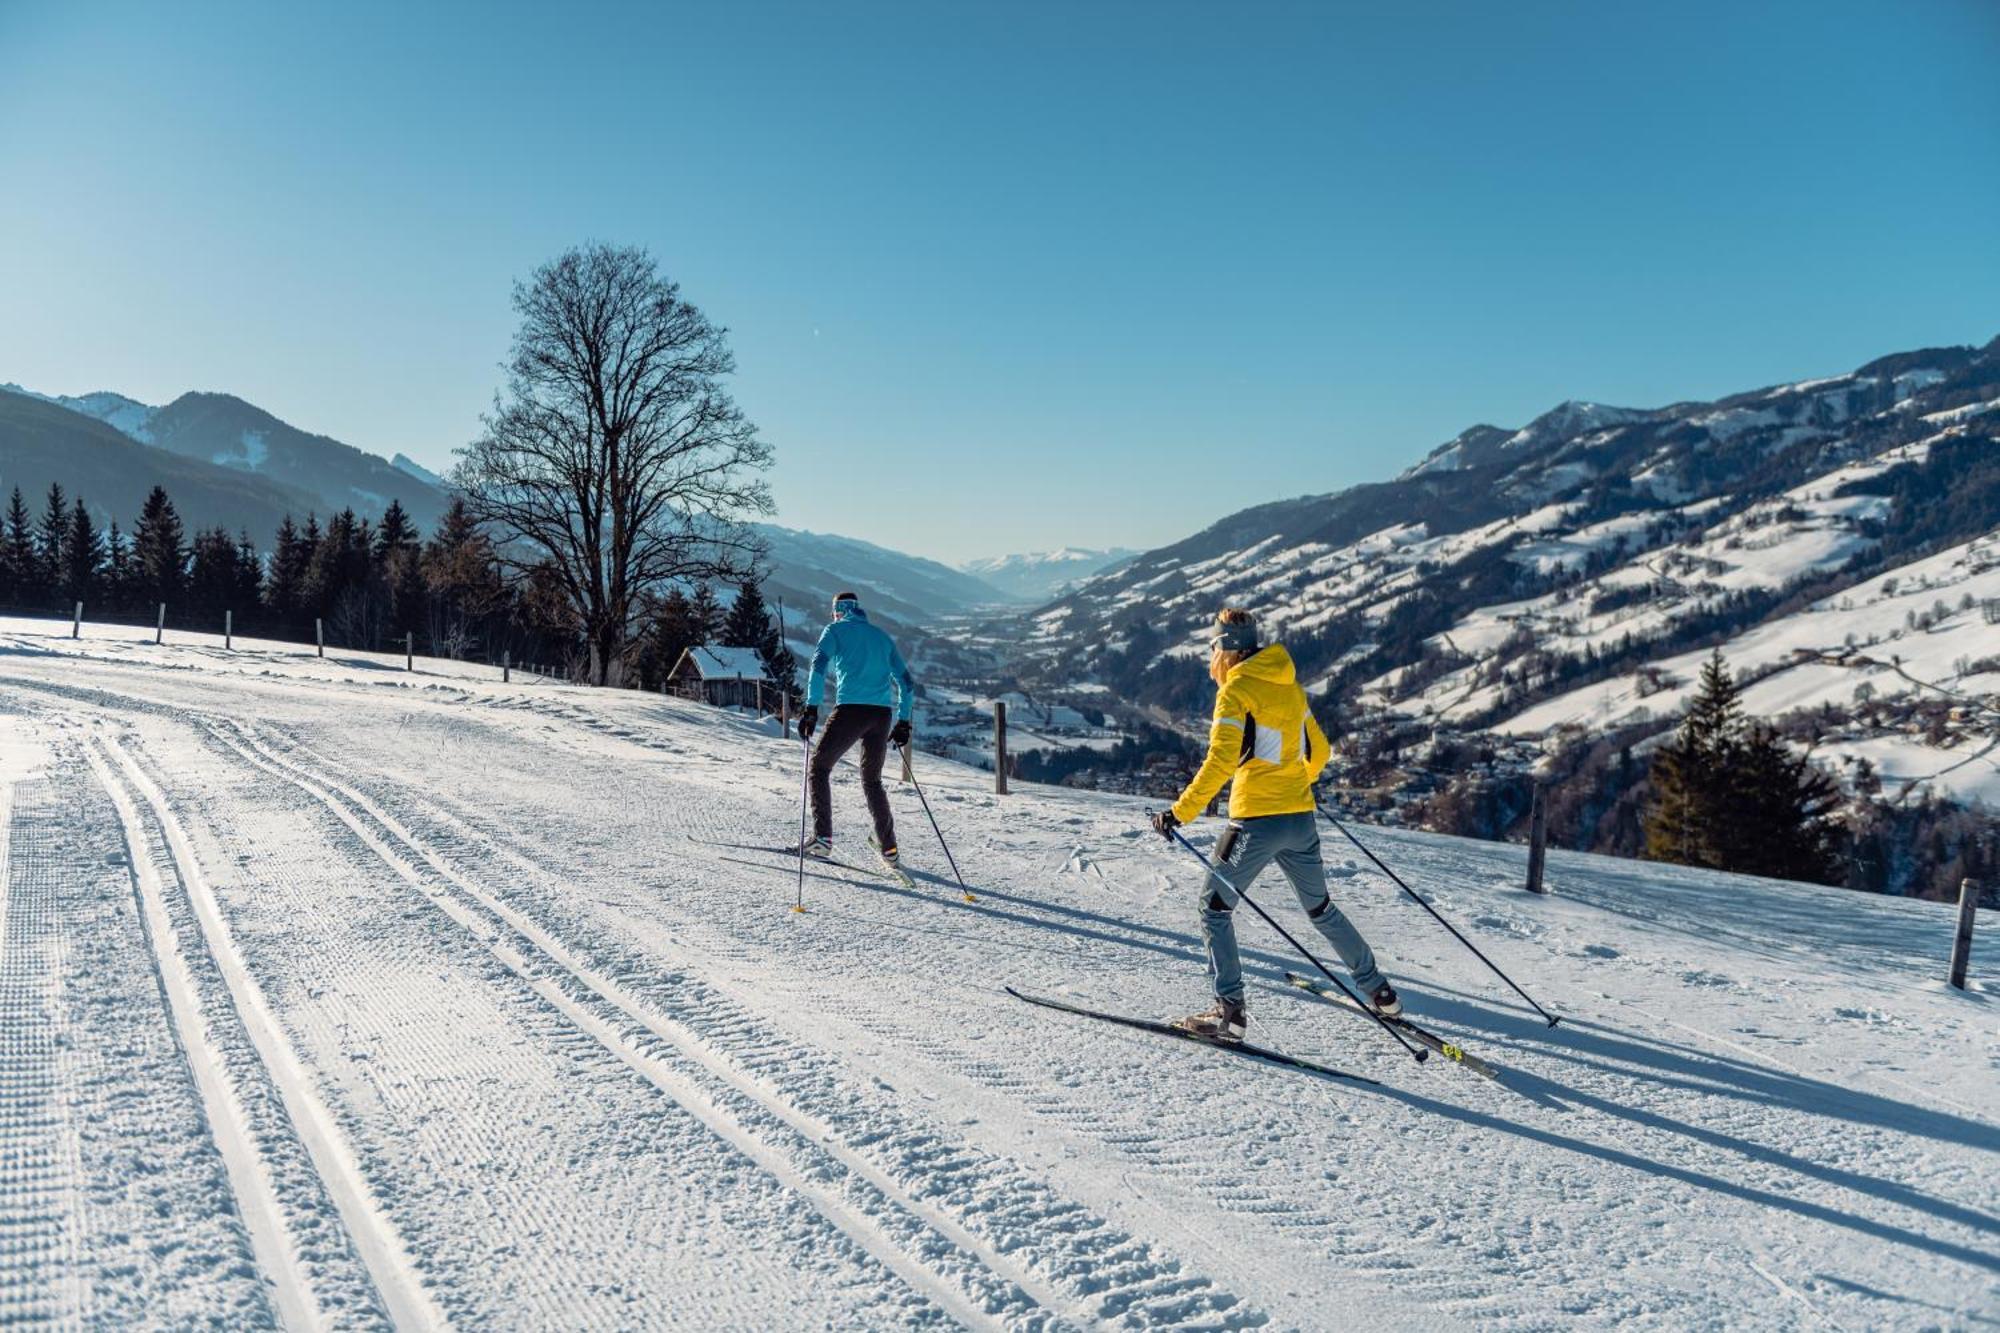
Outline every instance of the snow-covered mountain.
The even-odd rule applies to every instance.
[[[2000,338],[1982,348],[1940,348],[1888,356],[1847,374],[1644,411],[1568,402],[1517,431],[1476,426],[1392,481],[1244,510],[1177,544],[1146,553],[1041,608],[1016,626],[1028,668],[1049,682],[1082,669],[1121,699],[1198,725],[1210,688],[1198,666],[1207,619],[1224,603],[1250,606],[1291,645],[1305,678],[1346,730],[1368,733],[1406,778],[1426,767],[1407,736],[1435,745],[1439,731],[1531,756],[1613,729],[1661,730],[1682,705],[1693,661],[1714,645],[1754,682],[1749,701],[1764,716],[1819,715],[1818,755],[1902,794],[2000,800],[1989,700],[2000,687]]]
[[[1012,597],[1041,604],[1138,552],[1123,547],[1103,550],[1063,546],[1057,550],[990,557],[965,562],[959,567]]]
[[[163,406],[151,406],[107,390],[74,397],[46,395],[13,384],[0,386],[0,391],[35,398],[101,421],[134,440],[179,456],[259,476],[311,498],[307,506],[325,513],[350,508],[373,518],[395,499],[425,528],[433,526],[449,504],[448,490],[439,478],[402,456],[397,464],[331,438],[302,431],[254,405],[226,393],[188,393]]]
[[[32,394],[0,391],[0,504],[16,486],[37,512],[51,484],[59,484],[70,498],[83,500],[101,527],[116,521],[129,531],[149,490],[156,484],[166,487],[190,529],[221,526],[230,531],[246,530],[265,542],[286,513],[301,515],[317,504],[314,496],[271,478],[150,447],[98,417]]]

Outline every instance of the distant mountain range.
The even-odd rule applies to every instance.
[[[1123,548],[1107,550],[1066,547],[1054,551],[1008,555],[965,562],[960,568],[1009,596],[1038,604],[1043,603],[1139,552]]]
[[[326,507],[317,497],[253,472],[227,468],[142,444],[101,420],[31,396],[0,391],[0,501],[15,487],[22,491],[32,511],[38,512],[51,483],[59,483],[71,498],[82,498],[103,526],[115,520],[129,531],[149,490],[156,484],[168,489],[189,528],[224,527],[233,533],[247,529],[260,544],[268,544],[283,516]]]
[[[1291,646],[1305,681],[1367,757],[1356,769],[1383,783],[1435,781],[1432,747],[1460,735],[1474,754],[1552,755],[1559,746],[1617,732],[1656,733],[1678,715],[1701,653],[1716,645],[1751,682],[1749,706],[1768,718],[1818,712],[1818,756],[1880,775],[1886,789],[2000,802],[2000,748],[1990,742],[2000,684],[2000,338],[1982,347],[1934,348],[1882,357],[1849,373],[1646,410],[1566,402],[1519,429],[1476,425],[1392,480],[1244,509],[1175,544],[1141,554],[1020,617],[988,626],[984,638],[1015,644],[1021,677],[1050,690],[1081,680],[1138,715],[1202,731],[1210,689],[1200,663],[1208,619],[1224,604],[1246,605]]]
[[[150,406],[113,392],[98,392],[76,397],[41,395],[17,385],[4,385],[1,392],[35,398],[105,424],[141,445],[231,472],[253,475],[309,498],[305,508],[324,514],[348,508],[375,517],[397,499],[421,527],[432,528],[450,503],[447,490],[437,477],[404,457],[396,464],[331,438],[302,431],[246,401],[223,393],[186,393],[163,406]]]
[[[265,548],[283,517],[346,509],[376,520],[392,499],[400,501],[422,530],[432,529],[451,501],[446,480],[401,453],[388,461],[331,438],[300,430],[250,403],[223,393],[190,393],[157,407],[108,390],[74,397],[41,394],[10,383],[0,386],[0,487],[20,486],[34,507],[53,481],[94,508],[101,521],[131,525],[149,488],[163,484],[190,526],[245,530]],[[862,594],[885,622],[911,633],[971,612],[1021,600],[988,582],[945,565],[850,538],[755,524],[771,551],[765,596],[785,602],[796,632],[810,622],[814,634],[834,593],[849,586]]]

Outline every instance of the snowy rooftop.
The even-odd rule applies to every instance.
[[[687,650],[686,656],[704,680],[722,680],[740,678],[751,680],[766,678],[767,669],[755,648],[703,646]]]

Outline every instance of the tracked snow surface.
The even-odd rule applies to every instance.
[[[369,1328],[1970,1328],[2000,1321],[2000,1035],[1990,912],[1968,994],[1941,985],[1951,917],[1936,905],[1555,853],[1546,899],[1522,893],[1520,849],[1368,828],[1362,836],[1566,1021],[1549,1030],[1387,881],[1329,837],[1331,887],[1404,987],[1411,1016],[1500,1067],[1497,1083],[1437,1059],[1417,1066],[1367,1021],[1283,986],[1295,958],[1254,919],[1242,920],[1255,1041],[1381,1081],[1372,1088],[1019,1004],[1004,987],[1155,1018],[1205,1002],[1191,862],[1142,831],[1139,800],[1030,787],[996,798],[983,775],[920,756],[918,774],[977,900],[961,900],[910,788],[891,787],[915,887],[815,865],[796,914],[794,868],[771,850],[796,833],[800,750],[766,725],[687,703],[368,656],[207,639],[153,646],[148,633],[0,621],[0,1026],[0,1324]],[[843,852],[860,841],[852,779],[837,794]],[[1278,882],[1260,900],[1303,927]]]

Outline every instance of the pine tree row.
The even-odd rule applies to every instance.
[[[173,628],[219,631],[228,612],[240,633],[310,642],[320,621],[330,643],[351,648],[383,650],[410,634],[432,654],[459,657],[489,645],[497,657],[500,638],[527,636],[529,646],[559,629],[516,601],[504,584],[491,545],[459,504],[452,507],[428,542],[393,500],[378,524],[345,509],[322,523],[310,514],[302,527],[286,515],[267,556],[249,536],[215,527],[189,534],[170,497],[160,486],[151,490],[129,535],[115,522],[100,532],[83,498],[69,498],[59,484],[52,486],[37,519],[16,487],[0,524],[0,605],[21,612],[67,614],[80,602],[91,620],[151,623],[162,604]]]
[[[189,534],[165,489],[153,487],[128,535],[115,520],[101,531],[84,500],[53,485],[37,517],[17,487],[0,522],[0,607],[17,612],[66,616],[81,602],[90,621],[151,624],[164,604],[169,627],[218,633],[229,613],[239,634],[310,643],[320,625],[329,644],[363,650],[394,650],[410,635],[425,655],[498,661],[505,650],[518,662],[547,663],[562,671],[581,650],[574,617],[551,568],[531,567],[508,578],[498,552],[461,503],[455,502],[427,541],[395,500],[375,524],[348,509],[322,521],[309,514],[302,526],[286,515],[267,554],[245,533],[212,528]],[[640,684],[656,689],[688,648],[711,645],[755,648],[774,681],[793,681],[796,664],[755,580],[743,582],[727,611],[705,584],[688,594],[676,588],[646,601],[637,649]]]

